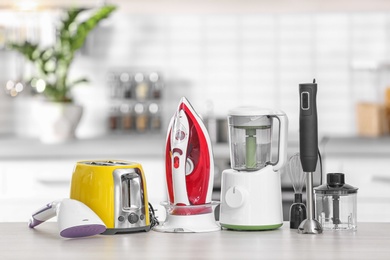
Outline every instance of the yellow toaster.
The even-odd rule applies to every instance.
[[[141,165],[137,163],[125,161],[95,160],[97,161],[78,161],[73,172],[71,184],[70,198],[81,201],[92,209],[102,220],[108,229],[102,234],[108,234],[125,233],[139,231],[150,231],[150,221],[146,182],[143,170]]]

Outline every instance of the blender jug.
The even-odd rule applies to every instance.
[[[234,170],[243,171],[256,171],[261,169],[268,165],[282,165],[286,159],[284,155],[285,153],[285,142],[286,130],[284,126],[285,125],[283,116],[278,116],[275,112],[263,109],[255,109],[247,107],[236,110],[228,116],[230,143],[230,155],[232,167]],[[272,128],[273,120],[278,119],[280,124],[284,125],[279,127],[279,144],[278,159],[276,163],[271,163],[271,148]]]

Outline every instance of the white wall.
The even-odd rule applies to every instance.
[[[80,102],[87,106],[86,115],[79,129],[81,136],[89,136],[104,133],[105,123],[109,102],[105,76],[110,69],[119,68],[138,68],[162,71],[166,82],[164,110],[167,119],[173,112],[181,95],[186,95],[200,113],[204,115],[208,112],[206,108],[213,104],[215,115],[226,116],[228,110],[239,105],[256,105],[284,110],[290,118],[290,127],[292,134],[298,130],[298,84],[312,81],[315,77],[318,83],[318,96],[319,126],[320,134],[355,134],[355,105],[358,100],[382,101],[384,88],[389,84],[386,70],[371,70],[380,62],[388,60],[389,50],[389,13],[342,13],[247,14],[212,14],[174,15],[166,14],[130,15],[118,11],[103,26],[93,33],[83,54],[79,55],[73,68],[73,75],[88,75],[92,82],[89,86],[79,88],[75,92]]]

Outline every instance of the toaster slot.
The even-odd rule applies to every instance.
[[[135,173],[129,173],[121,176],[122,190],[122,209],[125,211],[139,209],[143,206],[142,205],[143,197],[141,193],[141,179],[139,175]]]
[[[135,230],[146,226],[146,218],[145,214],[148,214],[145,209],[146,201],[145,195],[143,179],[141,170],[137,168],[123,168],[114,170],[113,174],[114,176],[114,187],[115,193],[114,198],[115,224],[115,228],[119,232],[126,232],[133,229]]]
[[[96,166],[110,166],[123,165],[127,165],[131,164],[127,162],[115,161],[108,160],[108,161],[103,160],[101,161],[87,161],[83,162],[84,164]]]

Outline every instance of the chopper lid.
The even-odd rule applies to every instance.
[[[327,176],[327,183],[313,189],[316,194],[337,195],[344,195],[357,193],[358,188],[357,188],[345,183],[345,177],[343,173],[328,173]]]

